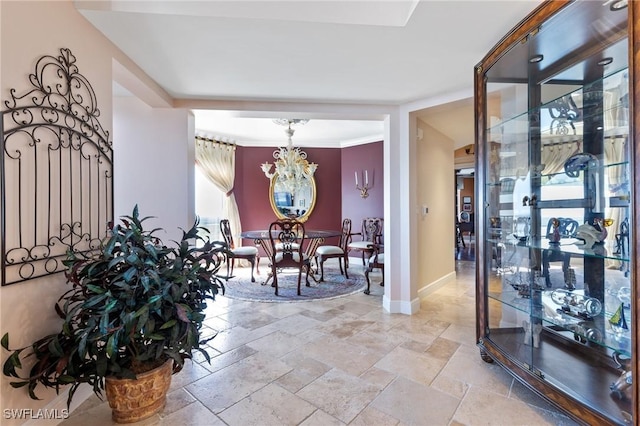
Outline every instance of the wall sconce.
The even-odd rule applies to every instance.
[[[359,186],[358,177],[358,173],[356,170],[355,175],[355,184],[356,190],[359,190],[361,198],[367,198],[369,194],[368,195],[368,190],[374,185],[372,184],[370,185],[368,177],[368,170],[364,170],[364,177],[363,184]]]

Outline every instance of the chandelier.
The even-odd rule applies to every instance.
[[[288,143],[286,147],[281,147],[273,152],[275,170],[272,174],[272,164],[266,162],[260,166],[267,178],[271,179],[276,178],[275,187],[277,191],[285,191],[294,194],[301,189],[309,187],[313,176],[318,166],[317,164],[308,162],[306,153],[299,148],[293,147],[292,138],[294,131],[291,126],[297,124],[305,124],[310,120],[306,119],[275,119],[274,123],[287,126],[285,132],[288,137]]]

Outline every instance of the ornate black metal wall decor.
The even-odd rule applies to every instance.
[[[574,123],[581,120],[581,113],[570,94],[559,98],[554,101],[550,102],[548,108],[552,121],[550,125],[550,134],[563,135],[568,135],[571,129],[572,134],[576,135],[576,129]]]
[[[2,131],[0,163],[2,208],[1,226],[2,230],[0,259],[2,286],[64,271],[62,260],[68,251],[85,252],[98,248],[108,231],[108,223],[113,221],[112,144],[109,140],[109,132],[104,130],[98,119],[100,115],[94,90],[86,78],[78,72],[75,58],[69,49],[62,48],[58,57],[44,56],[37,60],[34,73],[28,76],[32,89],[18,96],[15,89],[11,89],[9,100],[5,101],[6,110],[2,112]]]

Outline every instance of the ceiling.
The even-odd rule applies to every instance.
[[[473,68],[500,38],[539,4],[541,0],[457,1],[354,0],[259,1],[171,1],[167,0],[87,1],[75,0],[74,5],[85,17],[175,99],[394,105],[445,97],[458,93],[468,93],[468,99],[420,111],[420,118],[454,140],[456,148],[473,142],[473,111],[470,97],[473,89]],[[271,118],[303,118],[253,116],[249,113],[195,111],[197,132],[209,136],[220,136],[243,145],[269,144],[280,145],[287,140],[282,127],[274,124]],[[330,113],[327,120],[317,116],[306,125],[296,127],[294,143],[304,146],[342,146],[382,139],[383,129],[380,120],[340,120]]]

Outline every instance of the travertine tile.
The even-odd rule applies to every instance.
[[[296,335],[300,338],[307,342],[310,342],[326,337],[326,335],[317,330],[313,329],[308,329]]]
[[[192,355],[192,361],[199,364],[208,364],[207,359],[203,353],[199,351],[195,351]],[[200,348],[205,351],[209,355],[209,359],[217,357],[220,353],[220,352],[205,344]]]
[[[75,416],[82,413],[104,403],[106,399],[101,400],[97,395],[93,394],[84,401],[77,407],[73,413]]]
[[[351,344],[343,339],[339,339],[327,336],[309,343],[300,349],[307,355],[332,367],[340,369],[357,377],[378,361],[383,356],[378,351],[374,351],[362,346]]]
[[[322,322],[307,315],[302,315],[306,312],[304,311],[300,314],[297,313],[287,317],[281,318],[271,324],[270,324],[262,328],[265,330],[280,331],[293,335],[297,335],[309,331],[322,324]]]
[[[317,321],[324,323],[324,322],[332,320],[344,312],[332,307],[327,309],[314,309],[316,310],[311,309],[305,312],[301,312],[301,315],[303,315],[316,320]]]
[[[397,325],[403,322],[403,317],[406,315],[398,314],[391,314],[387,313],[382,310],[374,310],[369,313],[361,318],[361,319],[374,322],[366,330],[373,333],[385,333]]]
[[[300,424],[300,426],[342,426],[346,424],[332,416],[331,416],[318,408],[313,414]]]
[[[258,353],[242,360],[223,369],[212,373],[204,378],[187,386],[186,390],[193,395],[209,409],[215,413],[220,412],[292,370],[287,365],[277,360],[262,356]]]
[[[433,343],[438,339],[436,338],[430,343],[420,342],[412,340],[408,340],[404,342],[400,345],[400,347],[420,353],[425,353],[429,347],[431,347]]]
[[[352,426],[392,426],[400,424],[399,420],[390,415],[369,406],[362,411],[349,425]]]
[[[229,329],[221,331],[213,340],[208,343],[209,346],[222,353],[239,347],[247,343],[269,334],[274,331],[264,327],[262,327],[252,331],[239,326],[235,326]]]
[[[186,360],[183,365],[183,369],[178,373],[171,376],[171,380],[170,391],[179,389],[204,377],[210,373],[210,371],[194,361]]]
[[[360,375],[360,379],[361,378],[377,386],[381,389],[385,387],[394,380],[397,376],[396,374],[374,367],[372,367]]]
[[[316,407],[299,397],[277,385],[270,384],[253,393],[217,415],[228,424],[243,425],[275,426],[286,425],[298,425],[315,411]]]
[[[456,324],[452,324],[440,335],[441,337],[463,344],[475,347],[476,343],[476,330],[474,325],[467,326]]]
[[[462,344],[443,369],[441,374],[451,378],[468,384],[486,389],[506,397],[513,382],[513,377],[501,367],[496,364],[491,364],[487,363],[481,359],[479,349]]]
[[[161,418],[163,418],[195,402],[196,400],[192,395],[187,392],[182,388],[180,388],[173,391],[171,391],[167,394],[166,403],[164,410],[159,414]]]
[[[335,299],[300,303],[266,303],[239,301],[220,296],[208,306],[205,334],[219,334],[205,346],[213,358],[209,366],[200,354],[186,362],[183,371],[173,376],[166,407],[162,412],[135,425],[253,426],[276,425],[330,426],[335,425],[366,426],[438,426],[513,425],[534,426],[551,425],[574,426],[576,424],[516,381],[502,367],[482,361],[475,343],[475,296],[473,263],[457,262],[458,273],[456,279],[421,302],[421,311],[414,315],[388,314],[381,308],[383,288],[372,282],[372,296],[359,293]],[[92,397],[81,405],[62,426],[113,425],[109,404]],[[362,268],[355,259],[350,268]]]
[[[321,362],[306,356],[304,352],[299,351],[295,351],[280,359],[280,360],[293,368],[290,372],[277,379],[277,383],[284,388],[295,393],[331,369],[331,367]]]
[[[381,338],[380,334],[373,333],[365,329],[365,331],[358,332],[347,339],[348,342],[357,345],[368,348],[370,350],[379,352],[383,355],[391,351],[391,350],[405,342],[405,337],[400,335],[388,334],[383,338]]]
[[[429,347],[425,352],[436,358],[447,360],[451,358],[458,348],[461,345],[455,341],[443,337],[437,338]]]
[[[382,392],[372,403],[372,407],[397,419],[403,424],[412,425],[447,425],[452,418],[461,400],[435,389],[399,376],[395,381],[386,388]]]
[[[60,423],[66,426],[80,426],[95,425],[108,426],[119,425],[112,420],[112,411],[107,401],[100,404],[80,413],[80,415],[75,415],[75,412],[67,419]],[[161,420],[160,415],[156,414],[148,418],[135,423],[138,426],[155,426],[161,424]]]
[[[429,385],[445,365],[446,361],[441,359],[435,358],[426,354],[422,354],[406,349],[399,347],[392,351],[375,364],[375,367],[403,376],[411,380],[425,385]]]
[[[112,417],[111,409],[106,401],[93,406],[89,409],[83,409],[79,411],[77,410],[71,413],[70,417],[61,423],[65,426],[88,426],[88,419],[92,419],[94,423],[92,424],[101,425],[115,425],[116,423],[112,421]],[[155,421],[156,423],[160,421],[159,416],[156,416]]]
[[[299,391],[297,395],[313,404],[343,422],[348,423],[356,416],[376,397],[380,389],[366,381],[348,374],[338,369],[333,369],[317,379]]]
[[[253,330],[272,323],[279,318],[277,318],[262,311],[245,309],[240,311],[232,311],[223,316],[219,316],[232,325],[232,327],[240,326],[248,330]]]
[[[548,424],[549,419],[545,417],[542,412],[536,410],[523,402],[511,399],[499,394],[494,393],[484,388],[480,388],[475,386],[471,386],[456,412],[454,417],[455,421],[463,424],[486,425],[506,424],[521,425],[531,425]]]
[[[225,330],[232,327],[230,323],[221,318],[210,313],[207,313],[206,318],[203,323],[208,327],[219,332],[220,331]]]
[[[343,304],[336,309],[338,309],[357,315],[359,318],[367,314],[373,310],[377,310],[377,307],[370,305],[370,304],[354,301],[350,303]]]
[[[214,372],[233,364],[241,360],[257,353],[257,351],[245,345],[239,347],[219,355],[211,359],[211,363],[201,363],[200,365],[206,369],[210,372]]]
[[[157,424],[160,426],[200,426],[204,425],[211,426],[225,426],[224,422],[220,420],[217,416],[198,402],[195,402],[161,419],[161,421]]]
[[[416,317],[417,318],[411,318],[404,322],[393,327],[390,331],[392,333],[397,333],[413,340],[431,344],[443,332],[450,326],[450,323],[444,322],[439,320]]]
[[[431,384],[432,388],[439,390],[459,399],[462,399],[469,388],[469,385],[466,383],[452,378],[442,374],[439,374],[434,380]]]
[[[281,331],[276,331],[249,343],[245,345],[261,353],[271,357],[278,358],[296,349],[306,343],[303,339],[300,338]]]
[[[333,324],[328,324],[320,328],[320,330],[326,333],[341,339],[347,338],[352,336],[365,329],[373,323],[372,321],[364,321],[360,319],[345,320],[341,319],[339,323],[337,321]]]
[[[306,311],[305,303],[262,303],[258,308],[260,311],[277,318],[284,318],[291,317],[302,312]]]

